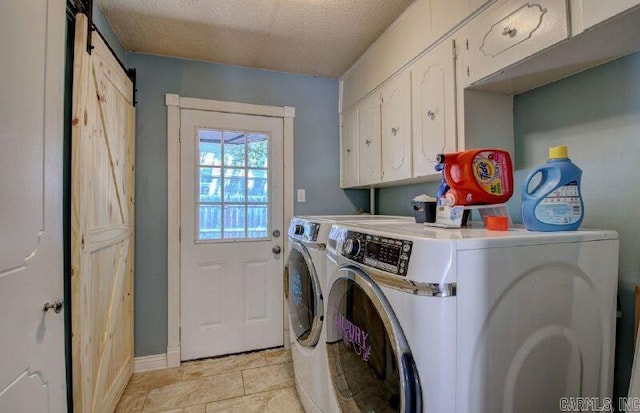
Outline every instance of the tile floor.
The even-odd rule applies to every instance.
[[[222,412],[243,413],[247,412],[288,413],[304,413],[296,392],[293,379],[293,369],[290,351],[282,349],[273,349],[249,353],[183,363],[179,368],[159,370],[134,374],[131,379],[116,409],[116,413],[201,413]]]

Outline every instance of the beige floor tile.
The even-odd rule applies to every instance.
[[[116,407],[116,408],[114,413],[138,413],[142,412],[147,393],[147,391],[130,391],[128,386]]]
[[[258,393],[241,397],[207,404],[206,413],[304,413],[303,408],[298,398],[295,388],[290,387],[273,391]]]
[[[292,362],[291,350],[279,349],[273,350],[268,350],[264,352],[264,354],[269,365],[272,365]]]
[[[176,383],[182,380],[182,368],[173,368],[169,369],[165,369],[139,373],[134,373],[124,393],[133,393],[143,391],[144,392]]]
[[[200,405],[215,401],[242,396],[244,393],[242,376],[241,372],[235,372],[206,377],[198,379],[182,381],[159,388],[151,390],[148,395],[144,407],[144,412],[160,412],[167,410]]]
[[[267,362],[264,351],[244,354],[235,355],[219,358],[202,360],[186,363],[181,367],[183,371],[183,380],[191,379],[231,372],[252,368],[266,366]]]
[[[244,382],[244,386],[245,394],[250,394],[274,390],[294,386],[293,376],[294,376],[292,363],[285,363],[241,371]]]

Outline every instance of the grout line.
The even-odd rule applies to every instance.
[[[247,395],[243,372],[245,370],[241,370],[240,373],[242,381],[243,389],[243,393],[245,396]]]

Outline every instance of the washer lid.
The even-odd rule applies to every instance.
[[[355,267],[347,266],[338,270],[338,277],[332,285],[327,303],[327,346],[331,380],[339,403],[343,411],[358,412],[420,412],[422,408],[421,393],[419,379],[413,358],[404,334],[392,309],[383,293],[365,272]]]
[[[318,343],[322,327],[324,309],[320,283],[316,271],[309,254],[305,247],[300,242],[293,242],[290,251],[287,264],[288,274],[288,308],[291,327],[300,344],[307,347],[313,347]]]

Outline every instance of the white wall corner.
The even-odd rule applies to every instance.
[[[153,355],[138,357],[134,357],[134,373],[156,370],[167,368],[167,354],[156,354],[158,355]]]
[[[167,93],[165,96],[165,105],[168,106],[179,106],[180,104],[180,99],[179,95]]]
[[[287,118],[294,118],[295,116],[295,107],[291,107],[285,106],[284,109],[284,117]]]
[[[179,367],[181,363],[180,350],[179,346],[178,348],[168,348],[167,351],[166,359],[167,365],[168,368]]]

